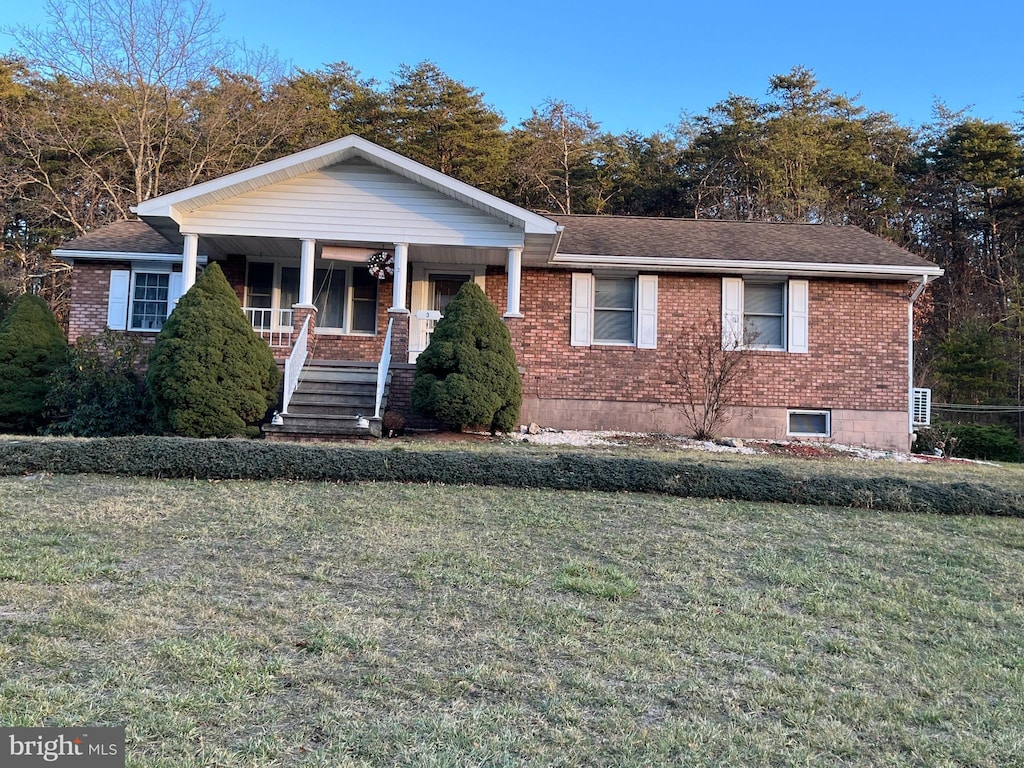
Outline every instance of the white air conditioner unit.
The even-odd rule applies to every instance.
[[[929,426],[931,413],[931,390],[927,388],[913,388],[912,411],[913,426]]]

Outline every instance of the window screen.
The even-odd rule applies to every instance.
[[[781,283],[759,283],[745,282],[743,289],[744,317],[744,344],[752,346],[784,348],[785,310],[785,286]]]
[[[631,344],[635,343],[635,311],[636,301],[635,290],[636,282],[635,278],[596,278],[594,298],[594,327],[593,340],[597,343],[612,343]]]

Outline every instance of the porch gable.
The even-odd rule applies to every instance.
[[[322,242],[342,242],[387,243],[402,241],[426,245],[496,248],[523,248],[524,230],[460,201],[360,159],[355,159],[245,192],[180,215],[180,230],[206,236],[234,236],[280,238],[312,238]]]

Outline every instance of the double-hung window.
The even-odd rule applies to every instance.
[[[377,330],[378,280],[362,265],[347,266],[332,265],[325,268],[316,269],[314,275],[314,303],[317,309],[316,332],[372,334]]]
[[[722,342],[725,349],[763,349],[804,353],[808,351],[808,280],[778,280],[735,278],[727,277],[722,280]]]
[[[130,329],[135,330],[160,330],[168,314],[169,285],[170,273],[134,272],[132,278],[132,292]]]
[[[137,262],[129,269],[115,269],[110,271],[107,311],[107,326],[114,330],[125,330],[158,332],[173,309],[181,293],[182,277],[181,272],[172,272],[168,264]]]
[[[330,334],[375,334],[377,329],[378,281],[363,265],[347,265],[341,262],[325,261],[313,271],[313,303],[317,307],[316,332]],[[252,319],[255,328],[265,330],[279,327],[291,327],[292,306],[298,302],[300,275],[299,268],[271,262],[249,261],[246,285],[246,308]]]
[[[630,346],[652,349],[657,346],[657,275],[637,275],[574,273],[572,277],[571,298],[571,330],[570,341],[573,346]]]
[[[634,345],[636,337],[636,278],[628,278],[594,277],[594,321],[593,344],[617,344]]]

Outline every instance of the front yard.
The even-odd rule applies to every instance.
[[[931,516],[615,494],[426,485],[163,481],[82,475],[0,479],[0,722],[9,725],[125,724],[131,766],[798,765],[1012,765],[1024,752],[1024,520]]]

